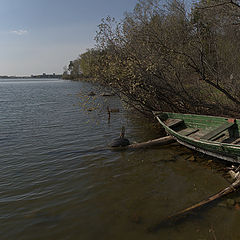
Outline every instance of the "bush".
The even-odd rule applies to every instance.
[[[114,18],[103,19],[96,37],[97,48],[88,51],[80,56],[78,62],[81,70],[88,76],[94,77],[96,81],[111,86],[131,106],[144,113],[154,110],[217,115],[228,115],[240,116],[238,109],[240,104],[239,77],[240,49],[239,34],[240,36],[239,21],[240,8],[237,3],[216,1],[201,1],[192,6],[191,13],[187,12],[183,2],[177,0],[173,0],[165,6],[159,0],[139,0],[132,13],[126,13],[122,21],[116,22]]]

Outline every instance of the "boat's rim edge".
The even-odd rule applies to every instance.
[[[203,143],[208,145],[212,145],[220,147],[230,147],[235,149],[239,149],[240,148],[240,144],[239,146],[237,146],[233,144],[226,143],[222,143],[214,141],[202,140],[198,140],[191,137],[182,135],[170,128],[157,116],[156,117],[160,123],[166,130],[168,133],[175,132],[173,133],[181,137],[182,138],[186,139],[190,139],[192,141],[196,143]]]
[[[181,113],[177,113],[175,114],[180,114],[186,116],[196,116],[211,117],[221,119],[226,119],[224,120],[231,119],[231,117],[223,117],[219,116],[207,115],[191,114]],[[166,112],[156,111],[152,111],[153,115],[156,117],[158,116],[156,115],[165,114],[174,114],[171,112]],[[238,119],[236,118],[237,121],[240,121],[240,119]]]

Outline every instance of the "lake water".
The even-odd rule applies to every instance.
[[[217,192],[229,184],[216,169],[199,161],[192,162],[186,159],[192,156],[191,151],[176,144],[147,150],[127,151],[112,151],[106,148],[113,138],[118,137],[122,125],[126,126],[126,134],[131,142],[140,142],[158,137],[160,132],[140,116],[136,116],[124,109],[117,97],[103,97],[99,95],[103,90],[89,83],[75,82],[53,79],[44,80],[24,79],[6,80],[0,79],[0,141],[1,145],[0,160],[0,239],[8,240],[15,239],[21,240],[32,239],[50,240],[55,239],[81,240],[100,239],[113,239],[117,240],[128,239],[236,239],[240,239],[240,211],[235,207],[222,207],[215,203],[178,223],[162,227],[153,233],[147,230],[157,224],[163,219]],[[109,123],[106,107],[121,109],[119,113],[113,113]],[[98,94],[92,97],[87,96],[91,90]],[[240,196],[236,193],[234,199]]]

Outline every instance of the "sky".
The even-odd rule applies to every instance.
[[[137,0],[0,0],[0,76],[5,75],[18,76],[35,75],[45,73],[52,73],[61,74],[63,71],[63,67],[68,65],[70,61],[75,59],[88,48],[94,47],[94,37],[96,33],[98,24],[99,25],[103,17],[111,16],[119,19],[123,17],[124,12],[132,10],[137,2]]]

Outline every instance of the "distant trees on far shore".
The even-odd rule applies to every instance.
[[[62,78],[62,74],[58,74],[52,73],[54,74],[48,74],[44,73],[40,75],[23,76],[10,76],[6,75],[4,76],[0,76],[0,79],[25,79],[40,78],[40,79],[47,78]]]

